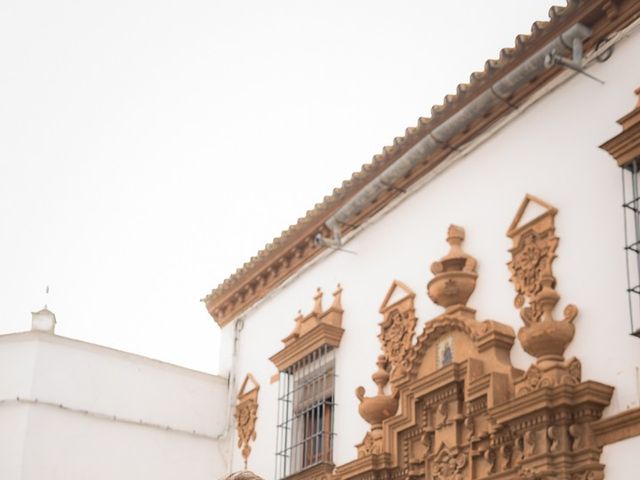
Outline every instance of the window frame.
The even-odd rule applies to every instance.
[[[335,408],[335,348],[325,344],[304,357],[280,373],[279,380],[277,435],[276,444],[276,479],[290,478],[322,464],[333,466],[333,448]]]

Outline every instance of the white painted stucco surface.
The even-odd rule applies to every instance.
[[[0,479],[9,480],[152,479],[216,479],[226,471],[224,452],[216,437],[224,433],[228,418],[225,407],[228,403],[226,379],[116,350],[45,333],[33,331],[0,336]]]
[[[336,283],[342,283],[345,333],[337,355],[337,364],[334,462],[339,465],[356,458],[355,444],[361,441],[368,427],[358,414],[354,389],[361,384],[371,393],[374,387],[370,379],[379,350],[378,333],[379,307],[393,279],[401,280],[416,292],[417,332],[421,331],[425,321],[441,313],[441,308],[431,303],[425,293],[430,264],[447,252],[446,231],[451,222],[465,227],[467,237],[463,248],[478,259],[479,281],[468,305],[476,309],[478,320],[490,318],[511,325],[516,332],[522,324],[513,305],[514,294],[507,267],[510,243],[505,234],[525,194],[530,192],[558,208],[556,231],[560,239],[554,270],[560,295],[557,317],[569,302],[579,306],[575,338],[566,352],[566,357],[577,356],[582,362],[582,377],[616,386],[607,416],[640,405],[640,342],[629,334],[621,204],[620,171],[608,154],[597,147],[620,131],[616,120],[631,110],[636,100],[633,92],[640,84],[640,36],[636,35],[619,44],[610,61],[592,66],[589,72],[606,81],[605,86],[578,75],[540,100],[476,150],[453,165],[398,206],[357,235],[345,247],[358,255],[337,252],[323,257],[246,314],[239,341],[235,374],[239,381],[250,371],[261,384],[256,438],[248,467],[267,478],[273,477],[276,431],[277,384],[270,384],[270,377],[277,371],[268,358],[283,347],[280,340],[290,333],[297,310],[310,311],[316,286],[324,289],[326,307]],[[608,466],[609,478],[630,479],[628,472],[640,470],[636,441],[609,446],[603,459],[627,456],[623,465]],[[223,374],[231,369],[234,325],[224,327],[220,367]],[[511,357],[514,365],[524,370],[533,362],[516,341]],[[233,464],[236,469],[242,467],[238,449],[233,449]]]
[[[638,452],[640,452],[640,437],[634,437],[606,446],[601,457],[601,463],[605,464],[605,479],[633,479],[638,477]]]

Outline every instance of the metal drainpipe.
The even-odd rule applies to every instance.
[[[545,58],[553,51],[565,53],[571,52],[574,43],[582,42],[591,35],[591,30],[581,23],[577,23],[554,39],[483,93],[445,121],[422,139],[367,185],[325,222],[326,226],[334,233],[334,240],[339,241],[342,224],[348,224],[349,219],[360,211],[383,191],[403,176],[412,168],[442,145],[447,143],[451,138],[465,129],[475,120],[506,99],[520,86],[545,69]]]
[[[231,443],[234,418],[234,410],[236,398],[237,370],[238,346],[240,339],[240,334],[243,330],[245,317],[238,317],[234,324],[234,332],[232,352],[231,365],[229,371],[227,399],[227,413],[226,424],[224,430],[213,439],[220,441],[217,445],[218,450],[222,458],[229,462],[225,465],[225,469],[229,475],[233,466],[233,457],[234,449]],[[224,450],[223,440],[228,438],[230,447],[228,452]]]

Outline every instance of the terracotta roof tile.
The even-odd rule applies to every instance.
[[[372,170],[372,166],[383,163],[387,163],[388,159],[397,152],[397,146],[406,142],[408,137],[417,137],[419,133],[425,133],[425,127],[432,123],[432,118],[439,116],[455,106],[460,97],[496,70],[504,66],[506,62],[512,58],[516,52],[526,47],[527,41],[536,35],[540,34],[553,20],[562,15],[565,10],[582,2],[574,0],[570,0],[567,7],[552,6],[549,11],[550,22],[546,21],[538,21],[533,23],[530,35],[521,34],[515,37],[515,48],[503,48],[500,52],[498,60],[489,59],[485,62],[484,71],[471,73],[469,83],[459,84],[456,89],[456,94],[446,95],[442,104],[431,106],[431,118],[419,117],[417,127],[407,129],[407,137],[396,137],[393,144],[384,146],[381,154],[374,155],[370,164],[364,164],[360,170],[353,173],[351,179],[357,180],[365,177],[367,172]],[[314,209],[307,211],[306,216],[299,218],[297,222],[284,231],[280,237],[276,237],[231,276],[226,279],[207,296],[207,298],[215,297],[226,290],[235,281],[236,277],[266,257],[273,248],[286,240],[286,237],[294,233],[315,215],[335,201],[347,191],[352,182],[345,180],[340,187],[334,189],[332,194],[326,197],[323,203],[316,204]]]
[[[394,138],[393,144],[383,147],[382,152],[373,156],[371,162],[363,165],[361,169],[355,172],[329,195],[325,196],[322,202],[318,203],[294,224],[282,232],[280,236],[275,238],[239,269],[214,289],[205,299],[208,305],[227,295],[251,280],[250,274],[258,274],[280,254],[295,246],[304,236],[307,226],[322,219],[328,212],[337,209],[342,201],[353,195],[434,128],[464,105],[466,101],[480,93],[503,72],[515,64],[539,46],[541,41],[547,42],[547,33],[554,29],[573,13],[579,14],[583,10],[593,10],[596,3],[601,4],[602,0],[568,0],[566,7],[554,6],[549,9],[549,21],[536,21],[532,25],[530,34],[517,35],[513,47],[504,48],[499,52],[498,59],[490,59],[485,62],[483,71],[472,72],[468,83],[461,83],[457,85],[455,94],[446,95],[441,104],[431,107],[431,117],[420,117],[415,127],[407,127],[404,136]]]

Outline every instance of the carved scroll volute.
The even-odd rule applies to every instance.
[[[434,457],[432,464],[431,472],[433,480],[461,480],[465,478],[464,471],[467,464],[467,457],[466,453],[453,451],[451,450],[443,444],[442,444],[440,449]]]
[[[237,397],[237,402],[235,410],[236,425],[238,437],[237,445],[241,450],[244,461],[244,467],[247,468],[248,458],[251,452],[251,448],[250,443],[254,441],[256,437],[256,425],[258,405],[258,394],[260,386],[252,375],[248,373],[243,382]]]
[[[566,347],[573,337],[574,333],[573,321],[577,314],[577,308],[573,305],[569,305],[565,308],[563,320],[557,321],[553,319],[552,312],[560,297],[555,288],[556,282],[552,270],[552,262],[557,257],[555,253],[559,238],[555,235],[554,218],[558,210],[532,195],[526,195],[507,234],[513,240],[513,246],[510,250],[513,259],[508,263],[511,274],[511,279],[516,289],[515,307],[520,309],[521,317],[526,326],[519,331],[519,337],[525,351],[537,358],[548,356],[562,356]],[[532,202],[543,208],[544,212],[520,226],[520,222]]]
[[[394,281],[389,289],[379,310],[383,316],[383,320],[380,324],[380,333],[378,337],[385,355],[390,364],[390,371],[392,383],[406,374],[406,368],[405,364],[409,350],[411,349],[417,320],[414,305],[415,293],[400,281]]]

